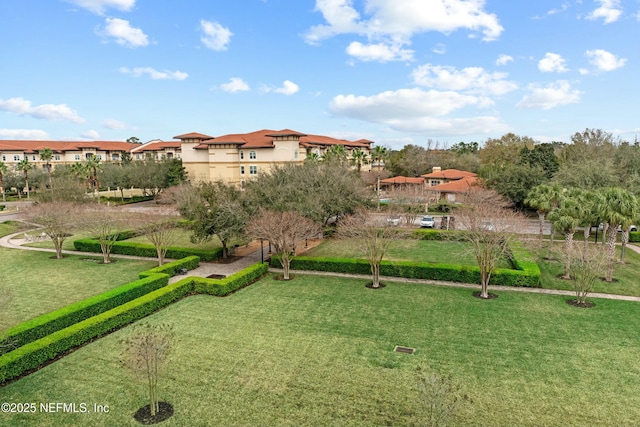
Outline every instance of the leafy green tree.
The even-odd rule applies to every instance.
[[[367,153],[363,151],[359,148],[356,149],[351,152],[351,157],[350,161],[352,165],[356,166],[357,171],[360,172],[362,168],[363,165],[367,165],[368,163],[368,158]]]
[[[509,165],[519,163],[521,158],[521,153],[524,148],[531,149],[535,146],[535,142],[532,138],[519,136],[509,132],[498,139],[492,138],[487,140],[479,153],[481,169],[488,167],[494,170],[500,171],[504,169]]]
[[[52,161],[54,155],[52,150],[49,148],[44,148],[39,152],[39,156],[41,160],[45,162],[45,165],[48,177],[49,184],[51,184],[51,174],[52,170],[51,159]]]
[[[479,143],[475,142],[466,143],[462,141],[458,143],[453,145],[450,150],[458,155],[471,154],[477,154],[479,151]]]
[[[535,187],[529,192],[527,199],[525,199],[525,203],[536,210],[539,216],[539,239],[542,240],[545,216],[559,205],[560,201],[565,189],[560,187],[558,184],[543,184]],[[555,228],[552,226],[550,236],[549,253],[547,258],[552,259],[552,251],[555,234]]]
[[[214,236],[218,237],[222,244],[224,260],[229,256],[228,247],[232,240],[242,238],[249,218],[249,209],[245,200],[245,193],[235,187],[219,181],[214,183],[204,182],[195,187],[185,187],[186,191],[179,201],[178,206],[181,215],[190,220],[190,226],[193,233],[192,238],[194,242],[209,240]]]
[[[0,188],[2,188],[2,199],[4,203],[6,200],[5,178],[7,176],[8,172],[8,167],[5,163],[0,161]]]
[[[533,168],[541,168],[544,172],[544,174],[547,179],[551,179],[559,170],[559,162],[556,153],[555,154],[557,143],[543,143],[539,144],[535,144],[533,148],[523,147],[520,153],[520,163],[531,166]]]
[[[140,139],[134,136],[132,136],[126,140],[126,142],[134,144],[141,144],[141,143]]]
[[[24,159],[19,162],[17,166],[17,170],[22,171],[24,176],[27,198],[28,200],[30,197],[30,192],[28,175],[30,170],[34,167],[30,164],[28,158],[25,157]]]
[[[487,188],[495,190],[501,195],[509,200],[518,208],[522,208],[531,189],[546,182],[547,180],[544,170],[537,166],[532,166],[519,163],[506,166],[502,170],[484,168],[482,172]]]
[[[576,231],[581,221],[580,215],[581,215],[578,194],[568,192],[563,195],[558,206],[549,213],[548,219],[552,224],[553,228],[558,232],[563,234],[565,239],[563,255],[565,263],[565,271],[562,278],[567,280],[571,279],[571,263],[573,251],[573,239]]]
[[[343,145],[333,145],[326,150],[322,159],[326,162],[335,162],[343,164],[347,162],[349,154]]]
[[[305,162],[317,162],[321,160],[320,156],[316,153],[315,152],[311,152],[307,154],[305,158]]]
[[[92,155],[85,160],[85,168],[88,173],[90,185],[94,192],[100,191],[99,190],[98,170],[101,168],[100,160],[96,155]]]
[[[617,238],[617,228],[630,219],[633,219],[633,213],[638,200],[628,191],[617,187],[615,188],[609,188],[602,190],[600,199],[599,199],[597,208],[601,219],[608,224],[607,240],[606,247],[606,256],[608,261],[605,280],[608,282],[613,282],[613,272],[615,260],[615,250]]]
[[[381,164],[388,159],[388,150],[385,146],[376,145],[371,152],[371,158],[373,163],[377,165],[377,169],[381,171]]]

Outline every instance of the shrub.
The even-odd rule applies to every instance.
[[[193,248],[189,248],[169,247],[165,258],[179,259],[191,256],[198,256],[201,261],[212,261],[222,257],[222,248],[217,248],[213,250],[208,250]],[[153,245],[140,243],[118,241],[113,245],[112,254],[129,255],[143,257],[149,257],[153,258],[157,257],[157,253],[156,249]],[[101,253],[100,245],[98,241],[93,239],[79,239],[74,241],[74,247],[76,251],[87,252]]]
[[[629,242],[635,243],[639,243],[640,241],[640,232],[638,231],[636,232],[630,232],[629,235]]]
[[[268,271],[268,264],[259,263],[246,268],[239,272],[222,279],[192,278],[194,281],[194,291],[197,293],[203,293],[218,296],[225,296],[254,282]]]
[[[56,310],[17,325],[4,333],[4,341],[7,345],[1,346],[0,350],[5,352],[14,348],[19,347],[74,324],[128,302],[157,289],[167,285],[169,276],[165,274],[153,274],[135,281]]]
[[[182,269],[190,270],[194,269],[199,266],[200,258],[197,256],[189,256],[184,258],[173,261],[146,271],[139,274],[140,278],[146,277],[153,274],[158,274],[160,273],[167,274],[172,277],[180,273]]]

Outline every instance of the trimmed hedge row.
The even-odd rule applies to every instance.
[[[380,267],[380,274],[384,276],[470,283],[479,283],[481,279],[479,267],[448,264],[440,264],[404,261],[383,261]],[[514,245],[515,249],[511,253],[516,270],[506,269],[496,269],[491,276],[490,284],[496,285],[509,286],[540,287],[540,270],[535,262],[530,261],[530,256],[523,246]],[[370,264],[365,259],[344,258],[312,257],[298,256],[291,261],[291,268],[297,270],[323,271],[352,274],[371,274]],[[276,257],[272,257],[271,265],[276,268],[281,268],[280,260]],[[515,257],[519,257],[516,261]]]
[[[630,232],[629,235],[629,242],[637,243],[640,242],[640,232]]]
[[[256,264],[224,279],[206,279],[191,276],[153,291],[106,311],[54,332],[0,356],[0,384],[17,377],[24,373],[37,368],[44,363],[94,339],[140,319],[194,292],[222,296],[226,295],[251,283],[267,272],[268,264]],[[156,276],[168,277],[163,273]]]
[[[140,243],[118,241],[113,244],[111,253],[115,254],[145,257],[157,257],[157,253],[156,249],[153,245]],[[212,261],[222,257],[222,248],[217,248],[213,250],[208,250],[192,248],[169,247],[165,257],[172,259],[179,259],[191,256],[197,256],[203,261]],[[88,252],[101,253],[100,242],[94,239],[78,239],[73,242],[75,250],[83,252]]]
[[[266,263],[259,263],[246,268],[239,272],[222,279],[214,279],[195,277],[191,277],[194,281],[194,292],[201,293],[218,296],[225,296],[237,290],[250,284],[255,281],[267,272],[269,267]]]
[[[0,346],[0,354],[5,353],[13,348],[17,348],[74,324],[123,304],[167,285],[169,276],[165,274],[153,274],[145,277],[59,309],[42,315],[25,322],[19,324],[5,332],[2,346]]]
[[[199,263],[198,257],[189,257],[181,260],[177,260],[166,264],[140,273],[139,279],[102,293],[24,322],[6,331],[3,338],[3,345],[0,345],[0,354],[4,353],[33,341],[78,322],[118,306],[167,285],[169,276],[174,276],[178,270],[185,268],[189,270],[196,268]]]

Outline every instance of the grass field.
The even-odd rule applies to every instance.
[[[637,327],[640,304],[597,299],[594,309],[580,309],[568,305],[563,297],[499,291],[499,299],[484,301],[472,298],[470,290],[392,283],[380,290],[365,289],[365,280],[329,278],[299,275],[291,282],[276,281],[269,277],[229,297],[191,296],[149,317],[147,321],[172,323],[177,337],[169,371],[160,385],[160,396],[174,405],[176,414],[162,426],[252,425],[315,426],[419,425],[420,421],[414,370],[419,364],[449,375],[474,402],[463,407],[453,425],[510,426],[635,426],[640,418],[640,333]],[[66,413],[2,414],[2,426],[134,426],[133,413],[145,403],[144,385],[133,381],[117,364],[123,340],[129,332],[126,328],[83,347],[64,358],[0,390],[5,402],[68,402],[109,405],[108,414],[72,414]],[[417,348],[414,356],[392,352],[395,344]]]
[[[407,239],[394,242],[383,259],[393,261],[411,261],[468,265],[477,265],[470,245],[464,242],[448,241],[437,241]],[[346,240],[330,239],[302,254],[306,256],[329,257],[363,257],[361,249],[356,242]],[[505,259],[500,265],[501,268],[511,268],[509,261]]]

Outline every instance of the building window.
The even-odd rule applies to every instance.
[[[110,156],[112,157],[112,161],[118,161],[119,159],[119,155],[114,153]]]
[[[240,174],[243,175],[245,174],[245,168],[244,166],[240,166]]]
[[[250,166],[250,175],[257,175],[257,166]]]
[[[136,154],[135,157],[136,160],[140,160],[140,154]]]
[[[6,156],[4,155],[2,155],[2,160],[3,162],[6,161]]]
[[[54,158],[54,160],[59,161],[61,160],[61,156],[59,155],[55,155]]]
[[[431,182],[431,186],[436,186],[441,184],[441,181],[439,180],[432,180]]]
[[[74,157],[76,161],[80,161],[80,155],[78,154],[77,153]]]
[[[20,155],[14,155],[13,160],[16,161],[20,161]]]
[[[244,151],[240,151],[240,159],[243,160],[244,158]]]
[[[34,161],[36,161],[36,157],[34,154],[32,157],[33,162]]]
[[[99,154],[95,157],[99,160],[103,159],[102,158],[102,155],[100,154]]]
[[[298,159],[298,155],[299,155],[297,148],[295,151],[294,149],[294,159]]]
[[[250,151],[249,154],[249,159],[256,159],[256,151]]]

